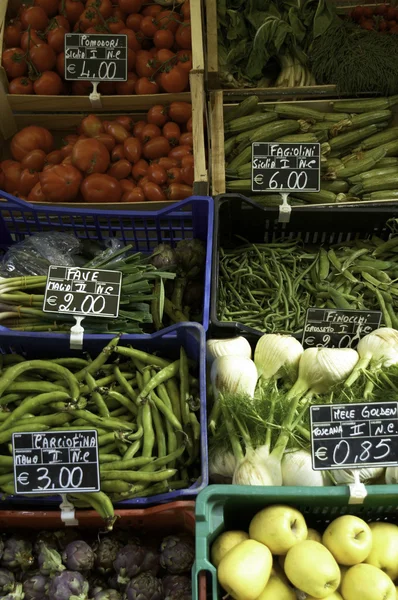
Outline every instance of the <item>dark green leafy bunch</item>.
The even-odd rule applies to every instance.
[[[249,0],[218,0],[218,36],[219,68],[223,84],[227,87],[259,87],[269,85],[288,62],[295,61],[304,66],[307,64],[308,51],[313,41],[324,34],[335,18],[334,6],[327,0]]]

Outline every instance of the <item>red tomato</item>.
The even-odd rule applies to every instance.
[[[191,117],[186,124],[186,128],[187,132],[192,132],[193,127],[192,122],[192,117]]]
[[[127,74],[128,78],[127,81],[123,82],[124,81],[116,82],[116,91],[117,95],[135,95],[135,85],[138,80],[138,76],[134,73],[130,72]]]
[[[174,148],[170,151],[168,155],[170,158],[174,158],[179,161],[181,161],[182,160],[184,156],[191,155],[192,153],[192,148],[189,146],[185,146],[179,145]]]
[[[63,85],[62,81],[59,75],[52,71],[44,71],[37,80],[33,84],[35,93],[38,95],[59,95],[62,93]]]
[[[174,38],[173,34],[170,30],[164,29],[159,30],[154,34],[153,40],[155,47],[161,49],[169,49],[173,47],[174,43]]]
[[[162,89],[166,92],[171,93],[178,93],[182,92],[186,90],[189,84],[189,77],[188,72],[181,68],[181,67],[177,65],[175,66],[167,66],[164,71],[160,75],[160,85]]]
[[[174,159],[167,157],[162,157],[154,161],[155,162],[161,166],[168,170],[172,168],[178,167],[179,163],[176,159]]]
[[[193,186],[194,180],[194,166],[193,165],[189,166],[182,167],[181,172],[182,182],[190,186]]]
[[[127,65],[128,71],[132,71],[134,68],[136,60],[136,54],[133,49],[128,48],[127,51]]]
[[[22,170],[21,163],[16,161],[10,161],[3,161],[2,167],[4,174],[4,190],[8,193],[14,194],[12,193],[19,191],[19,187],[21,174]]]
[[[167,176],[170,183],[181,183],[182,181],[182,172],[181,174],[182,169],[177,167],[173,167],[173,168],[167,170]]]
[[[179,124],[183,124],[187,123],[192,116],[192,108],[191,104],[186,102],[177,101],[171,103],[169,107],[169,116],[171,120]]]
[[[72,84],[72,94],[75,95],[88,96],[91,92],[93,87],[91,83],[87,81],[74,81]]]
[[[2,57],[2,64],[6,72],[9,79],[13,79],[25,75],[27,71],[28,67],[25,59],[25,55],[24,51],[20,48],[9,48],[4,51]]]
[[[162,166],[155,164],[151,164],[148,169],[147,174],[149,180],[155,183],[160,186],[164,185],[167,181],[167,175],[166,170]]]
[[[102,94],[107,95],[115,95],[116,93],[116,82],[112,81],[105,81],[100,83],[98,87],[98,91]]]
[[[147,124],[145,121],[141,120],[142,121],[137,121],[133,126],[133,136],[139,138],[142,142],[142,132],[144,128]]]
[[[29,26],[33,29],[44,31],[48,27],[49,19],[44,9],[39,6],[31,6],[22,10],[20,17],[23,29],[27,30]]]
[[[169,122],[164,125],[162,130],[162,134],[169,142],[171,146],[178,146],[181,135],[181,131],[179,126],[177,123]]]
[[[43,193],[40,182],[33,187],[27,198],[28,202],[46,202],[46,199]]]
[[[183,69],[189,73],[192,69],[192,52],[189,50],[179,50],[176,55],[178,60],[178,66]]]
[[[153,182],[149,181],[142,186],[145,196],[147,200],[152,201],[159,202],[166,201],[166,197],[163,191],[160,186]]]
[[[39,149],[35,149],[26,154],[22,160],[21,165],[23,169],[27,169],[35,171],[41,171],[44,166],[46,158],[46,154],[43,150]]]
[[[153,105],[149,110],[147,114],[147,119],[148,123],[154,124],[162,128],[168,121],[167,110],[163,105]]]
[[[127,178],[119,181],[121,187],[123,192],[124,193],[128,191],[130,191],[135,188],[136,184],[131,179],[127,179]]]
[[[80,16],[78,20],[78,30],[83,32],[91,27],[95,27],[101,23],[101,18],[97,11],[96,11],[94,7],[89,7],[84,9]]]
[[[168,49],[164,48],[165,49],[158,49],[156,53],[156,57],[158,60],[162,65],[166,64],[170,64],[171,65],[175,63],[175,57],[176,57],[175,53]]]
[[[132,175],[136,181],[138,181],[142,178],[146,176],[148,168],[149,168],[149,164],[146,160],[142,159],[140,159],[132,168]]]
[[[134,202],[143,202],[146,200],[145,195],[143,191],[140,187],[134,187],[132,190],[126,191],[122,194],[121,202],[131,203]]]
[[[135,91],[137,95],[155,94],[159,92],[159,87],[156,82],[151,80],[147,77],[142,77],[138,79],[135,85]]]
[[[132,117],[125,115],[120,115],[115,118],[115,121],[121,124],[128,132],[132,130],[134,122],[132,118]]]
[[[162,10],[156,17],[157,23],[160,29],[165,29],[171,31],[174,35],[179,27],[179,23],[181,20],[181,16],[177,13],[173,11],[169,10]]]
[[[159,127],[153,124],[148,124],[143,128],[142,133],[142,141],[144,144],[153,138],[161,136],[161,131]]]
[[[58,0],[34,0],[34,6],[38,6],[42,8],[44,10],[48,17],[53,17],[57,14],[58,10]]]
[[[53,165],[60,164],[64,158],[62,150],[55,150],[47,155],[46,158],[46,163],[49,164]]]
[[[84,118],[80,125],[79,131],[88,137],[94,137],[104,131],[103,125],[101,121],[97,116],[92,114]]]
[[[113,150],[116,144],[115,138],[111,135],[106,133],[101,133],[97,135],[96,135],[94,139],[95,139],[102,143],[107,149],[110,153]]]
[[[22,169],[20,176],[19,187],[19,191],[23,196],[28,196],[31,191],[35,185],[39,182],[39,172],[27,169]]]
[[[107,174],[119,180],[127,178],[131,173],[131,163],[126,159],[121,159],[113,164],[108,170]]]
[[[191,26],[190,22],[184,22],[179,26],[175,35],[175,39],[176,43],[180,48],[185,49],[191,49]]]
[[[110,159],[110,155],[105,145],[94,138],[80,140],[74,145],[72,153],[72,164],[81,171],[86,174],[105,173],[109,167]]]
[[[129,14],[134,13],[139,13],[142,7],[143,3],[144,0],[118,0],[118,5],[120,9],[121,10],[125,13]]]
[[[143,153],[146,158],[151,160],[159,158],[165,156],[167,156],[170,151],[170,145],[167,139],[162,136],[149,140],[144,146]]]
[[[115,178],[105,174],[92,174],[85,178],[81,186],[81,192],[85,202],[100,203],[108,202],[111,203],[115,203],[120,201],[122,194],[122,189],[119,183]]]
[[[20,94],[24,95],[29,94],[33,94],[33,82],[29,78],[25,77],[18,77],[11,80],[9,84],[9,94]]]
[[[119,122],[113,121],[105,124],[104,125],[105,132],[113,136],[117,143],[122,143],[129,137],[129,133]]]
[[[117,4],[114,4],[113,7],[113,15],[111,16],[118,17],[116,18],[123,20],[124,22],[126,18],[126,14],[120,8]]]
[[[38,45],[33,46],[30,50],[29,56],[31,61],[36,68],[38,72],[42,73],[45,71],[50,71],[55,67],[56,63],[56,55],[52,47],[47,44],[43,43]]]
[[[44,150],[47,154],[52,150],[53,144],[53,136],[48,130],[42,127],[32,125],[24,128],[15,134],[11,142],[11,153],[14,159],[20,161],[29,153],[33,150],[38,149]]]
[[[141,45],[138,41],[136,35],[134,31],[128,28],[124,28],[118,33],[123,35],[127,35],[127,42],[128,48],[133,50],[137,52],[137,51],[141,50]]]
[[[153,58],[149,52],[144,50],[141,50],[136,53],[136,72],[139,77],[150,77],[154,74],[156,69],[153,65]]]
[[[147,38],[153,38],[155,34],[158,30],[158,26],[156,22],[154,17],[148,16],[146,16],[142,19],[141,23],[140,30]]]
[[[48,45],[52,48],[54,52],[58,54],[63,52],[64,48],[65,39],[65,35],[67,31],[64,27],[56,27],[48,32],[47,39]]]
[[[35,30],[31,29],[30,31],[26,31],[22,34],[21,41],[21,48],[25,53],[28,49],[28,42],[29,44],[29,48],[35,47],[33,46],[36,45],[44,43],[44,40],[39,36]]]
[[[67,32],[70,32],[70,24],[68,20],[65,16],[61,15],[56,15],[52,21],[51,20],[50,26],[50,28],[53,24],[59,27],[63,27]]]
[[[71,154],[67,156],[66,156],[62,162],[62,164],[72,165],[72,159]]]
[[[150,4],[145,7],[140,13],[144,16],[149,16],[154,17],[159,14],[162,10],[162,6],[155,4]]]
[[[128,28],[134,32],[136,32],[140,31],[140,28],[143,17],[144,18],[141,14],[137,14],[133,13],[134,14],[130,14],[127,18],[126,23],[127,28]]]
[[[180,10],[184,20],[186,20],[185,21],[190,19],[190,4],[189,0],[185,0],[185,2],[180,6]]]
[[[193,139],[192,132],[185,132],[187,133],[183,133],[180,138],[180,145],[183,146],[190,146],[192,149],[193,145]]]
[[[184,184],[172,183],[166,191],[166,195],[169,200],[175,200],[173,201],[183,200],[192,195],[192,187]]]
[[[113,8],[111,0],[87,0],[86,5],[86,9],[90,6],[92,6],[96,8],[100,13],[104,19],[107,19],[112,16],[113,12]]]
[[[133,164],[135,164],[140,160],[142,152],[142,146],[140,140],[134,137],[128,137],[124,142],[124,150],[126,158]]]
[[[65,76],[65,53],[63,52],[57,55],[56,67],[56,70],[63,80]]]
[[[83,2],[74,0],[60,0],[58,8],[60,15],[65,16],[68,20],[71,26],[72,26],[78,21],[80,16],[83,12],[85,8]]]
[[[111,33],[116,34],[117,34],[122,30],[126,28],[126,26],[125,22],[121,19],[115,16],[111,16],[107,21],[107,25]]]
[[[6,48],[19,47],[21,43],[22,31],[22,24],[18,21],[11,21],[5,29],[4,32],[4,43]]]
[[[194,157],[191,153],[190,155],[183,156],[180,162],[181,162],[181,167],[193,166],[194,164]]]
[[[49,202],[68,202],[74,200],[78,194],[83,177],[79,170],[73,166],[64,164],[60,165],[56,165],[40,174],[40,182],[44,196]]]
[[[114,148],[111,153],[111,160],[112,162],[116,162],[125,158],[124,148],[123,144],[117,144]]]

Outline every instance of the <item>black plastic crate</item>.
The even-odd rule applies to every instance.
[[[289,223],[279,223],[279,207],[263,207],[239,194],[225,194],[216,196],[213,234],[212,281],[211,289],[210,332],[212,337],[226,338],[244,334],[250,342],[254,343],[264,333],[238,322],[220,321],[217,316],[219,279],[219,248],[230,249],[244,244],[241,238],[253,243],[262,243],[299,238],[306,244],[334,244],[360,238],[365,239],[375,234],[387,240],[391,230],[385,225],[390,218],[398,218],[398,203],[391,202],[381,203],[351,204],[292,207]]]

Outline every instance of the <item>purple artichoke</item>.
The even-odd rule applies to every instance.
[[[14,571],[20,569],[24,571],[30,568],[34,561],[32,550],[32,544],[27,540],[18,536],[12,536],[4,543],[4,550],[1,562],[1,566]]]
[[[95,566],[98,571],[103,574],[107,574],[113,572],[113,564],[115,561],[122,546],[119,541],[111,537],[105,537],[99,541],[99,543],[94,546],[95,562]]]
[[[198,239],[187,239],[181,240],[177,243],[175,250],[177,260],[180,270],[185,274],[188,279],[193,279],[203,272],[206,262],[206,248],[203,242]]]
[[[195,555],[195,549],[193,537],[186,535],[172,535],[165,537],[161,544],[160,565],[171,574],[181,574],[189,571],[192,567]]]
[[[52,531],[40,531],[36,537],[33,548],[36,555],[39,554],[43,543],[43,541],[48,549],[58,550],[58,542],[56,532]]]
[[[4,541],[1,537],[0,540],[0,560],[2,556],[4,551]]]
[[[79,539],[79,531],[70,527],[63,529],[54,531],[53,534],[57,541],[58,549],[64,550],[68,544]]]
[[[110,588],[114,589],[118,591],[123,592],[127,584],[123,584],[118,581],[118,576],[117,574],[113,574],[108,580],[108,584],[106,587],[107,589]]]
[[[132,579],[127,586],[125,592],[126,600],[163,600],[164,596],[163,592],[162,581],[154,576],[150,572],[145,572]]]
[[[62,559],[67,568],[72,571],[88,571],[92,569],[94,565],[94,553],[90,546],[84,540],[77,540],[68,544],[62,554]]]
[[[119,552],[113,566],[118,575],[118,582],[127,584],[131,578],[136,576],[144,572],[149,572],[153,575],[156,576],[159,570],[159,554],[154,550],[146,547],[137,542],[133,542],[123,547]]]
[[[7,569],[4,569],[0,568],[0,591],[1,595],[3,595],[11,591],[15,588],[16,583],[15,582],[15,578],[14,574]]]
[[[180,595],[186,595],[191,598],[192,592],[192,587],[191,578],[185,575],[169,575],[163,578],[162,582],[164,594],[167,599],[173,600],[179,598]]]
[[[87,600],[89,587],[88,583],[80,572],[64,571],[53,578],[49,588],[48,595],[51,600]]]
[[[22,584],[18,583],[16,585],[14,590],[1,597],[1,600],[22,600],[24,599],[24,595],[23,588]]]
[[[161,243],[154,249],[151,258],[151,263],[158,269],[162,271],[163,270],[175,271],[177,266],[177,259],[175,250],[168,244],[164,243]]]
[[[117,590],[113,589],[106,589],[97,593],[93,598],[93,600],[122,600],[122,596]]]
[[[58,551],[54,549],[47,546],[46,542],[42,541],[38,546],[39,552],[37,557],[40,573],[43,575],[51,576],[61,572],[66,569],[62,562],[61,556]]]
[[[43,600],[49,598],[47,593],[50,581],[49,582],[49,578],[39,573],[30,576],[24,580],[23,584],[24,600]]]

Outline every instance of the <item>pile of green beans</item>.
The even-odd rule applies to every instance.
[[[374,235],[371,239],[351,241],[329,246],[304,245],[300,240],[262,244],[250,244],[231,250],[220,249],[217,314],[219,321],[238,322],[266,333],[299,333],[303,330],[307,309],[311,307],[338,309],[381,310],[383,325],[398,329],[398,235],[394,234],[386,241]]]
[[[70,497],[77,507],[94,507],[111,528],[114,520],[113,502],[158,494],[189,487],[200,474],[200,424],[197,417],[200,406],[198,381],[192,374],[192,363],[181,346],[179,360],[171,361],[130,347],[118,345],[119,338],[115,337],[94,360],[76,357],[47,360],[27,360],[17,354],[0,355],[0,489],[7,495],[14,493],[13,466],[11,439],[14,432],[30,432],[95,429],[98,434],[101,492]]]

